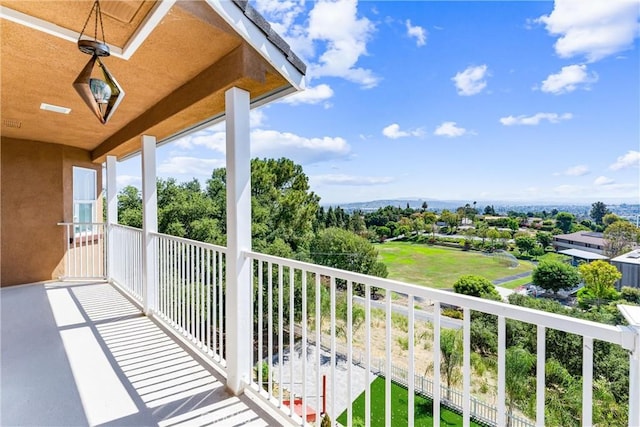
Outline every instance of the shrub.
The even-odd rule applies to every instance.
[[[624,286],[621,290],[620,297],[624,300],[631,303],[640,304],[640,288],[634,288],[626,286]]]
[[[492,282],[483,277],[475,275],[463,275],[453,285],[454,292],[462,294],[484,298],[488,298],[495,299],[495,297],[500,297]]]
[[[441,312],[442,315],[445,316],[456,319],[458,319],[462,320],[463,318],[463,314],[460,310],[452,308],[443,308]]]

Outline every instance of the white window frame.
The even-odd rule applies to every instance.
[[[97,219],[97,170],[78,166],[72,167],[73,172],[72,177],[72,206],[73,222],[78,224],[79,220],[80,208],[83,205],[89,205],[91,209],[91,216],[90,223],[95,223]],[[76,187],[81,184],[76,181],[76,171],[89,172],[93,182],[92,190],[93,194],[93,199],[76,199]],[[84,227],[75,225],[74,230],[74,234],[79,234],[90,230],[94,227]]]

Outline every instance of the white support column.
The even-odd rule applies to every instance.
[[[106,276],[109,281],[113,274],[114,268],[113,264],[114,254],[114,247],[112,239],[111,224],[118,224],[117,197],[117,187],[116,172],[117,158],[110,155],[106,157],[106,190],[107,216],[106,220],[107,224],[105,230],[107,247],[106,254],[107,258],[106,269],[107,267]]]
[[[151,310],[155,309],[156,299],[156,273],[155,269],[156,257],[156,252],[154,246],[155,239],[149,234],[157,232],[157,197],[156,174],[156,139],[154,136],[142,135],[142,188],[143,210],[143,309],[145,314],[149,315]]]
[[[227,388],[236,395],[241,394],[250,380],[252,315],[250,311],[251,303],[251,264],[243,255],[243,251],[251,251],[251,189],[250,176],[249,93],[239,88],[231,88],[225,93],[226,113],[226,156],[227,190],[227,249],[226,292],[226,332]]]

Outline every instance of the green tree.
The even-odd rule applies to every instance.
[[[590,263],[583,264],[579,266],[579,270],[586,287],[595,298],[596,306],[599,308],[603,300],[607,299],[614,290],[614,285],[622,276],[615,266],[601,260],[597,260]]]
[[[120,224],[138,228],[142,228],[142,200],[140,192],[135,186],[127,186],[122,189],[118,195],[118,221]]]
[[[345,270],[382,277],[386,277],[388,273],[385,265],[378,260],[378,253],[374,246],[367,240],[349,231],[337,228],[328,228],[319,232],[312,242],[310,248],[310,257],[315,263]]]
[[[602,225],[603,223],[602,221],[604,216],[610,212],[607,207],[605,203],[598,201],[593,203],[590,211],[590,216],[598,225]]]
[[[557,228],[561,229],[564,234],[569,233],[573,225],[576,217],[572,214],[567,212],[559,212],[556,216],[556,224]]]
[[[544,289],[556,292],[563,289],[570,289],[580,282],[580,276],[576,268],[565,263],[554,260],[546,260],[541,262],[533,271],[532,278],[534,284]]]
[[[515,241],[516,246],[523,252],[528,254],[533,249],[536,247],[536,238],[526,235],[522,235],[520,236],[516,236]]]
[[[511,236],[513,236],[515,232],[519,229],[519,221],[515,218],[509,218],[507,221],[507,225],[508,227],[511,231]]]
[[[450,393],[452,387],[460,382],[461,378],[460,368],[463,360],[463,351],[462,347],[463,343],[461,330],[442,329],[440,337],[440,349],[441,355],[440,372],[444,377],[447,389],[446,399],[450,400]]]
[[[515,409],[524,407],[531,397],[534,387],[532,387],[532,372],[536,360],[535,356],[522,347],[517,346],[507,348],[505,358],[505,372],[506,370],[505,382],[506,402],[508,411],[507,426],[511,426],[511,417]]]
[[[621,218],[615,214],[611,213],[607,213],[603,218],[603,225],[606,227],[616,222],[621,220]]]
[[[457,214],[450,211],[446,209],[445,209],[441,212],[440,216],[440,220],[446,223],[452,231],[453,234],[457,228],[459,224],[459,217]]]
[[[604,248],[604,252],[608,257],[613,258],[631,250],[634,244],[638,242],[640,235],[640,229],[630,222],[621,220],[613,223],[606,228],[603,235],[605,241]]]
[[[491,281],[481,276],[473,275],[462,275],[453,285],[454,292],[466,295],[483,298],[496,299],[500,300],[500,295]]]
[[[553,237],[550,232],[540,231],[536,233],[536,240],[540,243],[543,248],[550,246],[553,241]]]
[[[296,253],[306,252],[314,235],[314,225],[319,207],[319,197],[309,189],[308,177],[304,173],[301,166],[288,159],[252,159],[251,164],[252,229],[253,249],[263,251],[277,238],[281,239]],[[223,167],[213,170],[211,178],[207,182],[206,193],[215,206],[226,206],[226,171]],[[226,213],[223,209],[218,212],[217,218],[222,226],[226,228]]]

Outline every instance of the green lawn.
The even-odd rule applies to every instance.
[[[478,252],[406,242],[389,242],[375,245],[382,260],[389,270],[389,278],[410,283],[436,288],[451,288],[453,284],[462,274],[476,274],[492,280],[533,270],[533,265],[527,261],[520,261],[518,267],[510,268],[499,263],[496,258],[485,256]]]
[[[391,387],[391,405],[392,413],[391,418],[393,427],[408,426],[408,390],[392,382]],[[385,379],[381,377],[377,377],[371,384],[371,426],[385,426]],[[416,394],[414,402],[414,425],[419,426],[433,426],[432,401]],[[441,406],[441,414],[439,426],[462,426],[462,416]],[[357,417],[361,420],[364,426],[365,412],[365,391],[353,402],[353,415],[354,425],[357,425]],[[347,425],[347,413],[346,411],[338,417],[337,421],[343,425]],[[478,423],[471,422],[471,425],[481,427]]]
[[[527,277],[518,279],[500,284],[500,286],[509,289],[514,289],[520,286],[522,286],[528,284],[532,282],[532,278],[533,277],[529,276]]]

